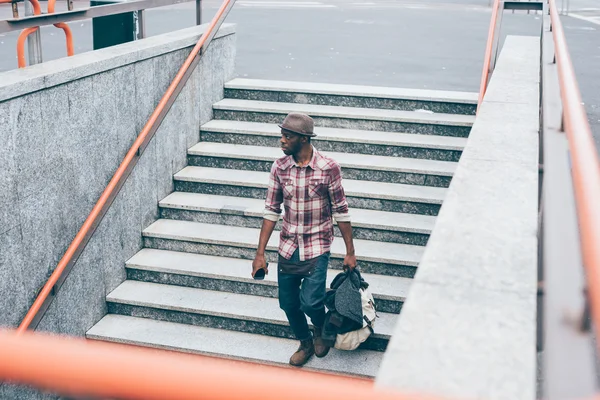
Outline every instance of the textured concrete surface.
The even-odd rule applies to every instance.
[[[239,197],[211,195],[181,192],[174,192],[159,202],[160,207],[184,210],[201,211],[263,218],[264,200]],[[430,233],[435,223],[435,217],[424,215],[393,213],[375,210],[357,209],[350,209],[353,228],[358,227],[395,231],[405,231],[426,234]]]
[[[453,176],[457,163],[432,160],[425,160],[356,154],[328,152],[321,152],[326,156],[336,160],[344,170],[349,168],[393,172],[407,172],[446,176]],[[271,163],[284,156],[282,149],[270,147],[201,142],[192,147],[187,154],[192,155],[225,158],[233,158],[247,160],[267,161]]]
[[[467,138],[444,136],[405,134],[396,132],[387,132],[365,131],[349,129],[325,128],[319,127],[314,142],[317,147],[323,151],[418,159],[424,159],[446,161],[458,161]],[[280,148],[281,129],[276,124],[269,124],[253,122],[213,120],[201,128],[201,140],[206,142],[271,147]]]
[[[108,315],[87,333],[88,338],[189,352],[214,355],[222,357],[255,361],[284,366],[288,364],[289,357],[297,350],[298,341],[260,335],[180,324],[116,315]],[[381,361],[382,352],[360,350],[349,352],[332,350],[328,356],[322,359],[313,357],[305,367],[312,370],[339,372],[371,377],[375,375]]]
[[[427,135],[406,134],[397,132],[382,132],[320,127],[315,127],[316,136],[313,140],[317,143],[327,140],[348,143],[376,144],[387,146],[398,146],[461,151],[467,143],[467,138]],[[281,128],[276,124],[259,123],[254,122],[213,120],[201,126],[202,132],[231,133],[281,138]]]
[[[226,85],[226,97],[231,98],[306,104],[315,104],[412,111],[419,110],[426,110],[438,113],[450,113],[474,115],[477,93],[451,92],[427,90],[350,85],[328,84],[309,82],[279,81],[270,81],[238,78]]]
[[[318,6],[290,4],[287,8],[284,1],[269,2],[250,0],[251,5],[236,5],[227,21],[236,23],[240,32],[236,72],[239,77],[411,88],[424,88],[476,92],[479,86],[491,9],[489,0],[376,0],[365,2],[341,0],[320,0]],[[600,81],[597,77],[600,35],[599,18],[598,4],[597,0],[570,0],[569,14],[561,17],[583,99],[596,140],[596,147],[600,150]],[[149,35],[155,35],[195,25],[194,2],[146,11],[146,26]],[[501,34],[539,35],[540,15],[518,12],[505,15]],[[42,28],[43,53],[46,60],[65,57],[64,37],[52,26]],[[15,47],[19,30],[0,38],[0,64],[0,71],[17,68]],[[79,53],[92,50],[92,35],[91,20],[71,24],[75,39],[75,52]],[[211,18],[221,4],[221,0],[203,0],[205,22]],[[0,19],[11,18],[9,4],[0,6]],[[89,1],[75,0],[75,8],[86,7]],[[66,3],[57,2],[57,11],[66,9]],[[382,41],[380,37],[393,37],[395,42]],[[587,21],[575,18],[587,15]]]
[[[263,281],[254,280],[251,276],[251,261],[227,257],[218,257],[205,255],[175,252],[151,249],[143,249],[126,262],[127,268],[169,274],[197,277],[208,277],[226,279],[233,281],[250,283],[254,286],[261,285],[267,285],[276,288],[277,284],[277,278],[276,274],[277,264],[270,264],[270,274],[266,275]],[[376,298],[403,301],[413,279],[362,273],[364,280],[372,286],[372,292]],[[340,271],[329,269],[328,274],[328,285]]]
[[[377,379],[377,385],[461,398],[512,399],[533,399],[536,394],[536,334],[538,155],[538,111],[539,93],[531,89],[539,79],[539,39],[532,37],[509,37],[502,51],[483,104],[437,220]],[[433,325],[445,328],[432,330]]]
[[[211,316],[276,325],[289,326],[284,312],[280,309],[278,299],[243,294],[222,292],[185,287],[127,280],[106,297],[108,302],[181,312]],[[393,330],[397,315],[386,313],[380,313],[376,323],[376,332],[379,337],[389,338]]]
[[[295,92],[321,94],[336,95],[346,95],[360,97],[387,98],[391,99],[424,100],[463,103],[476,105],[478,93],[429,90],[366,86],[331,84],[312,82],[300,82],[236,78],[226,84],[225,89],[265,91],[286,92]]]
[[[258,101],[234,99],[224,99],[213,105],[214,109],[221,110],[240,111],[262,113],[275,113],[284,115],[290,112],[302,112],[314,116],[334,118],[362,119],[380,121],[388,121],[412,123],[459,126],[471,126],[474,120],[474,116],[451,114],[438,114],[413,111],[389,110],[336,106],[271,102]]]
[[[149,38],[145,40],[127,43],[92,52],[79,54],[75,57],[63,58],[28,67],[24,70],[13,70],[0,73],[0,101],[6,100],[44,89],[63,84],[135,63],[179,50],[193,47],[201,34],[206,30],[207,24],[202,26],[184,29]],[[220,38],[233,34],[235,30],[235,24],[224,24],[215,37]],[[86,112],[85,108],[77,111]]]
[[[255,103],[263,103],[276,105],[279,110],[273,109],[265,109],[261,111],[250,111],[242,109],[231,109],[220,107],[214,109],[214,115],[216,119],[268,123],[280,123],[288,113],[294,110],[308,114],[312,117],[316,126],[324,127],[365,130],[369,131],[381,131],[400,132],[416,134],[453,136],[460,137],[467,137],[471,129],[470,125],[454,125],[435,123],[419,122],[418,113],[426,116],[427,112],[370,109],[366,108],[358,109],[368,111],[360,115],[344,114],[345,110],[352,107],[320,106],[291,103],[288,109],[278,106],[282,103],[272,103],[244,100],[225,99],[229,101],[236,101],[239,107],[243,102]],[[368,117],[364,114],[371,114],[368,110],[401,113],[411,113],[409,121],[401,118],[394,120],[386,120],[383,112]],[[323,107],[338,108],[343,112],[338,115],[331,114],[322,116],[310,110],[309,107]]]
[[[143,236],[164,239],[236,247],[255,250],[257,245],[256,239],[259,234],[259,229],[205,224],[192,222],[160,219],[151,225],[143,231]],[[393,243],[374,242],[365,240],[354,240],[358,261],[368,261],[380,263],[418,266],[424,247]],[[331,249],[332,258],[342,258],[346,255],[344,241],[339,239],[333,241]],[[277,250],[279,241],[279,232],[274,232],[267,246],[269,250]]]
[[[439,188],[377,182],[355,181],[356,180],[344,179],[344,188],[347,195],[357,196],[368,198],[398,200],[418,201],[426,203],[441,204],[444,198],[447,188]],[[187,167],[175,175],[175,180],[182,180],[190,182],[203,182],[224,183],[228,185],[241,186],[248,186],[266,189],[268,181],[268,173],[255,171],[239,171],[200,167]]]
[[[0,277],[0,326],[16,326],[55,267],[188,53],[190,44],[194,42],[206,27],[199,27],[113,48],[101,52],[78,55],[69,59],[67,74],[67,59],[50,62],[25,70],[0,74],[0,181]],[[185,166],[187,149],[199,140],[198,128],[212,117],[212,103],[223,98],[223,83],[233,75],[235,52],[234,26],[228,26],[206,54],[207,61],[196,70],[113,204],[38,329],[81,336],[106,313],[105,295],[125,280],[124,262],[142,247],[141,231],[158,217],[158,201],[172,191],[172,175]]]

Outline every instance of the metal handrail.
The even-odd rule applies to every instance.
[[[7,380],[18,384],[29,385],[55,393],[75,397],[84,397],[153,400],[197,400],[201,399],[220,400],[281,400],[301,400],[307,398],[357,400],[373,399],[384,400],[432,400],[438,397],[398,393],[394,391],[375,388],[372,381],[365,379],[278,367],[268,365],[151,349],[138,348],[113,343],[89,341],[82,339],[58,337],[47,334],[27,332],[19,335],[11,331],[0,331],[0,381]]]
[[[573,183],[573,189],[575,197],[580,236],[583,266],[586,272],[586,279],[592,319],[596,332],[600,332],[600,164],[596,148],[581,97],[562,25],[555,0],[549,0],[550,13],[555,50],[555,57],[557,66],[563,110],[563,129],[566,134],[569,145]]]
[[[480,90],[479,92],[477,110],[478,110],[483,101],[489,80],[489,76],[491,71],[493,48],[495,39],[496,27],[498,14],[500,11],[500,0],[494,0],[492,11],[491,20],[488,32],[488,37],[485,50],[484,61],[480,85]]]
[[[71,29],[66,23],[62,22],[58,23],[55,23],[54,26],[64,31],[66,40],[67,48],[67,56],[73,56],[74,54],[73,38]],[[48,0],[48,14],[55,14],[55,8],[56,0]]]
[[[78,9],[50,14],[45,14],[4,20],[0,20],[0,34],[6,33],[31,27],[52,25],[62,22],[71,22],[100,17],[166,6],[184,3],[194,1],[192,0],[133,0],[126,2],[96,6],[88,8]],[[5,3],[11,3],[11,0],[0,0],[0,4]]]
[[[19,36],[17,42],[17,53],[18,67],[22,68],[26,67],[25,50],[25,38],[39,30],[39,26],[25,28]],[[66,23],[59,22],[52,25],[63,30],[65,34],[67,49],[67,56],[73,56],[74,54],[73,36],[70,28]],[[41,15],[41,8],[37,0],[31,0],[34,10],[34,16]],[[48,0],[48,14],[54,14],[56,0]],[[1,3],[13,2],[12,1],[0,0]]]
[[[28,329],[34,329],[41,319],[101,221],[116,197],[124,183],[158,129],[179,94],[207,49],[219,28],[235,3],[235,0],[224,0],[209,26],[192,50],[165,93],[159,103],[128,152],[117,170],[67,250],[24,318],[17,331],[22,332]]]

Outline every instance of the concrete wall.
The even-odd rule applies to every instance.
[[[501,53],[482,106],[440,212],[434,229],[385,356],[377,381],[378,386],[466,399],[534,399],[536,395],[536,313],[537,265],[538,157],[540,43],[538,38],[509,36]]]
[[[206,27],[199,26],[114,47],[0,74],[0,326],[14,327],[19,324],[36,295],[55,267],[178,70]],[[40,330],[81,336],[106,313],[105,296],[125,279],[124,262],[142,247],[141,231],[157,218],[157,203],[173,190],[172,175],[186,165],[186,150],[199,141],[199,126],[212,118],[212,104],[223,98],[223,83],[233,77],[235,54],[235,29],[233,25],[224,25],[184,89],[93,237],[38,328]]]

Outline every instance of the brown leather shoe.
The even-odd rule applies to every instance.
[[[302,366],[311,358],[315,351],[312,339],[302,341],[298,349],[291,357],[289,363],[294,366]]]
[[[322,328],[319,328],[315,327],[314,339],[314,343],[315,355],[320,358],[324,357],[328,354],[330,347],[325,342],[322,338]]]

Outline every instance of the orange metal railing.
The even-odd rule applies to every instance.
[[[163,96],[159,103],[128,152],[96,204],[93,208],[82,226],[38,296],[18,328],[18,332],[23,332],[28,329],[34,320],[38,322],[42,314],[49,305],[50,295],[55,295],[55,290],[67,269],[73,266],[106,212],[112,203],[147,144],[155,133],[183,84],[193,69],[190,65],[196,65],[199,59],[201,49],[214,34],[217,26],[235,0],[225,0],[213,19],[208,28],[194,47]]]
[[[495,38],[497,19],[498,12],[502,12],[500,9],[500,0],[494,0],[492,11],[491,20],[488,32],[488,37],[485,50],[484,61],[478,99],[477,110],[479,110],[479,108],[482,103],[487,87],[491,70],[491,65],[493,49]]]
[[[563,128],[568,140],[571,159],[571,169],[580,235],[583,265],[585,270],[593,322],[596,332],[600,332],[600,163],[590,127],[581,97],[568,49],[564,32],[555,0],[549,0],[550,13],[555,49],[555,57],[557,66],[563,110]]]
[[[52,336],[39,333],[16,334],[12,331],[0,331],[0,381],[5,380],[38,388],[69,396],[92,396],[96,398],[107,398],[157,400],[198,400],[202,399],[219,400],[282,400],[326,399],[363,400],[367,399],[388,400],[433,400],[435,397],[403,394],[374,388],[372,381],[361,379],[237,361],[232,361],[203,356],[131,347],[123,345]]]
[[[31,28],[27,28],[22,31],[17,40],[17,53],[18,67],[22,68],[26,67],[25,48],[25,41],[28,36],[39,30],[39,27],[33,27]],[[74,54],[73,36],[70,27],[64,23],[56,23],[54,26],[63,30],[66,38],[67,52],[67,56],[73,56]],[[29,0],[33,7],[34,15],[41,15],[41,7],[38,0]],[[55,11],[55,6],[56,0],[48,0],[48,13],[52,15]],[[0,4],[14,3],[13,0],[0,0]]]
[[[67,56],[73,56],[74,54],[73,38],[71,30],[67,24],[62,22],[54,24],[54,26],[64,31],[66,39],[67,51]],[[48,0],[48,13],[52,15],[55,11],[55,6],[56,0]]]

